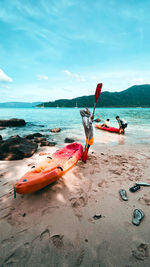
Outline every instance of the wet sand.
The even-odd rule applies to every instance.
[[[16,199],[13,198],[13,184],[27,171],[34,165],[46,157],[48,153],[52,154],[57,148],[41,148],[33,157],[23,160],[6,162],[1,160],[0,165],[0,248],[0,266],[41,266],[76,267],[80,266],[91,267],[150,267],[150,261],[149,255],[150,245],[150,229],[149,225],[150,219],[150,187],[143,187],[138,191],[134,193],[129,192],[129,188],[134,185],[136,181],[141,181],[150,182],[150,148],[146,145],[120,145],[110,146],[106,144],[99,144],[95,142],[94,146],[90,151],[88,160],[86,164],[81,161],[72,169],[55,183],[33,194],[27,195],[17,195]],[[139,226],[132,225],[132,215],[135,208],[141,209],[145,213],[145,217]],[[118,191],[123,188],[127,190],[128,197],[128,201],[121,200]],[[42,151],[47,154],[40,156]]]

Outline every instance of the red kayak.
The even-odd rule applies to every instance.
[[[114,127],[103,127],[99,124],[96,124],[95,127],[102,130],[111,132],[115,133],[119,133],[119,129]]]
[[[24,194],[35,192],[57,180],[76,164],[77,162],[81,157],[83,152],[83,148],[82,144],[78,143],[72,143],[57,151],[50,157],[48,157],[42,161],[42,162],[35,166],[35,168],[28,171],[14,186],[14,188],[17,193]]]

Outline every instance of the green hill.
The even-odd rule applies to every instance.
[[[119,92],[107,92],[109,91],[102,92],[100,97],[97,103],[97,107],[150,107],[150,85],[146,84],[148,85],[139,85],[133,86],[123,91]],[[51,102],[45,102],[37,106],[40,107],[76,107],[76,105],[79,107],[93,107],[94,99],[94,95],[90,95],[88,96],[84,96],[75,98],[70,100],[66,99],[62,99]]]

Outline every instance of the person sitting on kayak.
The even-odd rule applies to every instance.
[[[86,143],[88,143],[87,150],[87,152],[92,144],[93,146],[94,140],[94,136],[93,121],[93,116],[91,116],[91,114],[88,108],[84,109],[86,110],[80,110],[80,114],[82,118],[82,121],[85,133],[86,139]]]
[[[121,120],[119,116],[116,116],[116,120],[118,121],[119,127],[119,132],[120,134],[124,134],[125,132],[125,128],[126,128],[128,123],[124,120],[123,119]]]
[[[102,118],[102,120],[105,122],[100,126],[103,127],[109,128],[110,126],[110,119],[103,120]]]
[[[102,120],[105,122],[102,124],[101,123],[101,127],[104,127],[109,128],[110,126],[110,119],[108,119],[104,120],[98,112],[98,115],[101,119]]]

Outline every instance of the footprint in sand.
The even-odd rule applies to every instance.
[[[10,171],[8,171],[0,174],[0,178],[2,178],[7,175],[10,174]]]
[[[58,206],[51,206],[49,207],[48,207],[42,210],[41,213],[42,216],[51,212],[52,212],[53,209],[57,209],[60,207]]]
[[[135,168],[132,168],[128,170],[131,172],[135,172]]]
[[[83,196],[82,196],[78,198],[74,197],[69,199],[71,201],[71,205],[73,208],[75,215],[76,216],[80,219],[83,215],[81,209],[79,208],[84,207],[85,207],[88,201],[88,199],[87,195]]]
[[[105,180],[101,180],[103,181],[99,182],[97,186],[100,187],[102,187],[106,185],[106,181]]]
[[[97,248],[97,260],[100,264],[99,266],[107,267],[116,266],[114,265],[113,264],[113,256],[111,260],[112,260],[111,264],[110,262],[107,256],[108,256],[110,247],[110,243],[107,241],[105,241],[101,243]]]
[[[53,244],[56,248],[60,248],[63,247],[63,237],[65,236],[61,235],[55,235],[51,237],[51,240]]]
[[[45,266],[47,267],[50,261],[51,256],[50,243],[50,233],[49,229],[45,229],[42,233],[33,239],[31,243],[31,247],[30,249],[32,253],[31,254],[31,262],[34,262],[35,267],[37,263],[41,264],[42,267],[42,263],[45,262]],[[30,266],[30,262],[29,262],[27,266]],[[35,261],[37,260],[38,262]]]
[[[40,236],[41,250],[42,254],[46,256],[47,255],[49,254],[50,248],[50,233],[49,229],[47,229],[43,231]]]
[[[139,202],[144,205],[150,206],[150,197],[149,197],[145,196],[147,197],[142,197],[138,199]]]
[[[83,263],[85,256],[85,251],[82,244],[81,245],[82,241],[78,242],[80,243],[76,242],[78,243],[66,243],[65,249],[64,254],[65,252],[65,260],[67,260],[64,265],[63,264],[59,265],[60,266],[67,266],[72,267],[87,266],[87,267],[90,265],[84,264]],[[63,262],[63,258],[61,262],[61,263]]]
[[[75,262],[75,266],[80,266],[82,264],[84,257],[84,249],[82,249],[79,251],[78,251],[77,255],[78,254]]]
[[[25,264],[28,260],[31,254],[31,250],[29,248],[29,243],[27,243],[29,242],[25,243],[21,246],[19,246],[13,249],[11,253],[4,261],[2,266],[8,266],[6,265],[15,266],[20,266],[20,263],[22,263],[22,266],[25,266]]]
[[[27,166],[32,166],[36,164],[30,163],[28,163]]]
[[[113,169],[109,169],[109,173],[110,172],[116,175],[121,175],[121,172],[118,171]]]
[[[92,176],[94,174],[95,170],[91,170],[90,173]]]
[[[86,195],[84,196],[82,196],[78,198],[74,197],[68,200],[72,201],[71,202],[71,206],[74,208],[82,207],[86,206],[86,205],[88,201],[88,199]]]
[[[11,244],[13,242],[14,236],[10,236],[12,237],[5,239],[1,241],[0,245],[4,246],[7,245],[7,246]]]
[[[132,256],[138,260],[142,260],[142,261],[146,258],[148,257],[148,247],[149,249],[148,244],[142,243],[141,243],[136,249],[132,250]]]
[[[2,185],[3,186],[4,186],[8,184],[8,182],[7,182]]]

